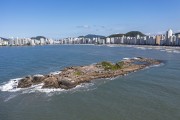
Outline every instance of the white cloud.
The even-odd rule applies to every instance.
[[[145,33],[145,35],[151,35],[153,33]]]
[[[161,31],[157,32],[157,34],[165,34],[167,32],[165,31]]]
[[[77,28],[89,29],[92,28],[88,25],[80,25],[82,26],[77,26]]]
[[[107,28],[106,27],[102,25],[91,25],[93,26],[87,25],[79,25],[81,26],[76,26],[77,28],[86,29],[92,29],[96,30],[99,29],[97,30],[103,29]]]

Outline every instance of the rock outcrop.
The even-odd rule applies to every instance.
[[[53,75],[44,75],[28,76],[20,80],[18,84],[18,88],[25,88],[42,83],[43,83],[43,88],[55,88],[70,89],[82,83],[89,82],[95,79],[102,78],[112,78],[117,76],[121,76],[129,73],[143,69],[146,67],[153,65],[157,65],[161,63],[161,62],[162,61],[145,58],[138,57],[138,58],[129,59],[127,60],[123,60],[119,62],[114,64],[109,62],[104,62],[91,65],[87,66],[69,67],[68,67],[63,70],[59,74]]]

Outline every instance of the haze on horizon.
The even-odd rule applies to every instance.
[[[180,23],[179,25],[180,18],[179,11],[180,1],[178,0],[114,0],[52,0],[0,0],[0,6],[1,10],[0,11],[1,16],[0,23],[1,28],[0,31],[0,37],[30,37],[34,36],[41,35],[54,38],[73,37],[81,35],[92,34],[105,35],[105,36],[116,33],[125,33],[129,31],[136,30],[140,31],[146,34],[160,34],[165,33],[166,30],[170,28],[175,32],[180,32]]]

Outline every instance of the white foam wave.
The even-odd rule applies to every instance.
[[[31,87],[23,89],[22,93],[24,94],[28,93],[32,93],[39,92],[46,93],[59,92],[66,91],[64,89],[60,89],[59,87],[59,89],[51,88],[42,88],[44,84],[42,83],[40,84],[31,86]]]
[[[81,88],[88,90],[86,91],[90,90],[88,88],[93,85],[95,84],[91,83],[83,83],[79,85],[78,85],[74,88],[66,90],[65,89],[57,88],[42,88],[43,84],[44,83],[32,86],[26,90],[22,92],[25,94],[26,93],[33,93],[38,92],[50,94],[57,93],[61,93],[70,91],[74,91],[74,92],[83,89]]]
[[[150,47],[146,48],[150,50],[152,49],[154,49]]]
[[[61,73],[61,71],[54,71],[56,72],[52,72],[49,74],[53,75],[57,75]]]
[[[11,95],[5,99],[4,102],[6,102],[16,97],[18,95]]]
[[[75,88],[69,89],[72,90],[77,90],[81,88],[89,88],[89,87],[94,85],[94,83],[83,83],[79,85],[78,84]]]
[[[170,50],[168,50],[165,52],[172,53],[174,52]]]
[[[106,45],[109,47],[117,47],[117,45]]]
[[[132,58],[136,60],[140,59],[141,58],[134,57]]]
[[[173,53],[180,53],[180,51],[176,50],[174,50]]]
[[[166,50],[161,50],[169,53],[180,53],[180,51],[179,50],[169,49],[164,49]]]
[[[159,50],[163,49],[160,47],[155,47],[154,49]],[[152,47],[152,49],[153,49],[153,48]]]
[[[33,76],[37,77],[43,77],[45,75],[37,74]]]
[[[145,68],[146,69],[153,67],[159,67],[164,65],[164,63],[160,63],[162,64],[152,65]]]
[[[133,59],[137,60],[141,58],[136,57],[133,57],[131,58],[123,58],[123,60],[128,60]]]
[[[23,79],[21,78],[17,78],[15,79],[11,79],[11,80],[7,82],[2,84],[0,87],[0,91],[7,92],[19,92],[23,94],[30,93],[40,92],[43,93],[52,93],[57,92],[59,93],[64,92],[77,90],[82,88],[86,88],[88,91],[88,87],[94,85],[93,83],[85,83],[78,85],[74,88],[67,90],[59,88],[58,89],[54,88],[42,88],[44,84],[43,83],[35,85],[30,86],[32,87],[24,88],[17,88],[19,80]],[[10,98],[11,100],[12,95],[11,97],[7,98],[7,102]]]
[[[143,50],[146,50],[148,48],[142,47],[135,47],[135,48]]]
[[[123,60],[129,60],[131,58],[123,58]]]
[[[3,91],[15,92],[21,89],[16,87],[18,86],[18,81],[22,79],[23,78],[15,78],[17,79],[12,79],[6,83],[5,83],[0,86],[0,90]]]
[[[165,64],[163,63],[156,65],[152,65],[152,67],[156,67],[163,66]]]
[[[138,46],[131,46],[137,49],[146,50],[147,49],[151,50],[152,49],[158,50],[163,52],[172,53],[180,53],[180,49],[177,47],[166,47],[168,48],[161,46],[153,47],[155,46],[151,47],[147,46],[149,47],[145,46],[146,47]]]
[[[159,51],[166,52],[164,51],[167,51],[163,49]]]
[[[117,77],[110,78],[111,82],[113,80],[115,80],[121,76],[117,76]]]

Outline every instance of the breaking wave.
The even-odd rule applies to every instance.
[[[123,60],[129,60],[131,58],[123,58]]]
[[[17,79],[12,79],[6,83],[2,83],[0,86],[0,90],[3,91],[15,92],[20,90],[20,88],[17,88],[18,84],[18,81],[22,79],[23,78],[15,78]]]
[[[137,49],[146,50],[148,48],[142,47],[136,47]]]
[[[57,92],[61,92],[65,91],[64,92],[76,90],[80,89],[87,88],[94,85],[94,83],[85,83],[78,85],[74,88],[67,90],[59,88],[58,89],[52,88],[42,88],[44,84],[43,83],[35,85],[30,86],[32,87],[24,88],[17,88],[19,80],[23,79],[22,78],[18,78],[16,79],[12,79],[9,81],[0,85],[0,91],[7,92],[20,92],[24,94],[27,93],[33,93],[37,92],[48,93]]]
[[[24,88],[17,88],[18,84],[18,82],[23,78],[17,78],[15,79],[11,79],[7,82],[5,82],[1,84],[0,85],[0,91],[7,92],[11,92],[9,93],[15,92],[19,92],[23,94],[26,93],[32,93],[36,92],[49,93],[57,92],[70,91],[70,90],[66,90],[59,88],[60,89],[46,88],[42,88],[44,84],[43,83],[35,85],[30,86],[32,87]],[[81,84],[76,86],[75,88],[71,89],[71,90],[75,90],[81,88],[88,88],[86,87],[93,85],[90,83],[91,84],[87,83],[85,84]],[[49,73],[52,75],[56,75],[61,73],[61,71],[57,71]],[[38,74],[34,75],[35,76],[40,76],[40,77],[44,75]]]
[[[6,95],[1,99],[5,99],[2,101],[7,102],[12,99],[20,95],[26,94],[37,93],[43,93],[50,97],[51,96],[60,94],[65,93],[72,93],[80,91],[88,91],[96,89],[96,86],[94,86],[94,83],[85,83],[78,85],[74,88],[66,90],[65,89],[57,88],[59,89],[47,88],[42,88],[43,84],[42,82],[42,84],[34,85],[30,87],[26,88],[17,88],[18,82],[14,82],[17,81],[18,81],[21,79],[20,78],[14,79],[13,79],[9,81],[6,83],[1,84],[0,87],[0,91],[6,92],[8,93],[3,93]]]

